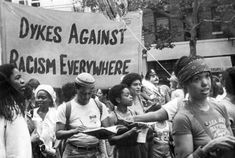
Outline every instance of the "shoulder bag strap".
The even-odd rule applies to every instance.
[[[4,144],[6,148],[7,138],[6,134],[7,126],[7,121],[8,120],[4,119]]]
[[[55,150],[56,148],[56,157],[58,158],[62,158],[62,156],[66,146],[67,139],[61,139],[63,140],[58,140],[54,145]],[[69,128],[70,119],[71,111],[71,101],[67,102],[66,103],[65,116],[66,120],[65,125],[65,129],[68,130]]]
[[[95,99],[93,99],[97,106],[99,110],[100,114],[100,121],[103,113],[103,106],[101,102]]]
[[[213,136],[210,130],[206,127],[205,127],[204,123],[199,116],[195,115],[194,114],[194,118],[196,118],[198,122],[199,122],[201,126],[206,132],[211,139],[213,139]]]
[[[191,113],[194,117],[200,124],[201,126],[206,132],[211,139],[213,139],[213,136],[210,130],[206,127],[205,128],[204,121],[197,115],[196,114],[196,113],[193,108],[189,108],[191,109]]]
[[[116,110],[113,111],[117,119],[117,121],[118,119],[119,121],[118,116],[116,112]]]
[[[68,129],[69,129],[70,118],[71,112],[71,101],[70,101],[66,103],[66,107],[65,114],[66,119],[65,128]]]

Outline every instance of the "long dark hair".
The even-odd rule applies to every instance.
[[[13,71],[16,67],[14,65],[8,64],[2,64],[4,65],[0,65],[0,117],[4,117],[7,120],[12,121],[15,115],[22,114],[24,115],[25,108],[25,104],[23,95],[16,89],[15,89],[10,80],[10,77],[13,73]]]

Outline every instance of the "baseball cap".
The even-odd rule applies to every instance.
[[[92,87],[96,86],[93,84],[95,84],[95,80],[93,76],[91,74],[87,73],[83,72],[85,73],[78,74],[76,78],[75,79],[75,83],[82,86],[87,87]]]

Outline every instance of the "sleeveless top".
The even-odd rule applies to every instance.
[[[136,114],[133,111],[128,108],[129,116],[126,117],[122,116],[118,113],[117,114],[117,110],[115,108],[114,113],[117,119],[117,121],[116,125],[122,125],[128,128],[126,129],[128,130],[122,131],[120,131],[122,132],[117,134],[122,134],[132,129],[133,127],[128,124],[123,122],[122,120],[130,121],[130,116],[134,116]],[[131,135],[124,140],[123,140],[119,142],[118,142],[116,146],[118,147],[119,146],[132,146],[137,144],[137,140],[136,142],[138,134],[133,134]]]

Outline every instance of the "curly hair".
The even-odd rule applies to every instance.
[[[121,84],[126,84],[129,88],[133,82],[137,80],[142,81],[142,79],[141,75],[140,75],[137,73],[130,73],[125,76],[124,77],[122,80]]]
[[[121,98],[121,94],[123,93],[123,89],[127,88],[127,85],[125,84],[119,84],[114,86],[110,89],[109,94],[109,99],[113,105],[117,106],[118,104],[119,103],[115,100],[118,98]]]
[[[24,96],[18,90],[13,87],[11,82],[10,79],[10,78],[13,73],[13,71],[16,67],[14,65],[8,64],[2,64],[4,65],[0,65],[0,90],[1,88],[0,95],[0,117],[4,117],[7,120],[12,121],[15,113],[16,115],[21,114],[25,115],[24,114],[25,108]]]

